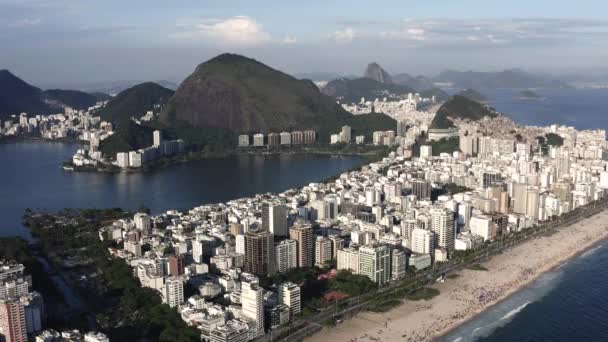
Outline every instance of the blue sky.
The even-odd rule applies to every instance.
[[[348,1],[344,0],[274,1],[265,0],[231,1],[83,0],[0,0],[0,68],[8,68],[25,79],[41,86],[65,85],[124,79],[154,80],[159,79],[181,80],[201,62],[225,51],[240,53],[256,58],[272,66],[291,73],[330,71],[342,74],[360,74],[368,62],[377,61],[392,73],[404,72],[431,75],[448,68],[456,69],[495,70],[517,67],[540,71],[555,72],[608,67],[608,2],[599,0],[564,1],[560,0],[457,0]]]

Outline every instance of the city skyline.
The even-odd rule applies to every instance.
[[[346,75],[362,73],[367,62],[378,61],[391,73],[402,73],[434,75],[445,69],[492,71],[520,67],[528,70],[547,72],[585,72],[595,68],[605,69],[607,53],[605,45],[608,21],[597,14],[607,5],[589,0],[589,6],[571,6],[564,1],[513,2],[489,5],[477,0],[454,3],[442,1],[429,4],[388,1],[378,7],[360,2],[314,2],[305,4],[280,4],[265,0],[252,5],[242,1],[226,4],[186,1],[177,8],[157,1],[121,4],[121,11],[116,13],[117,2],[91,3],[82,1],[6,0],[0,3],[0,43],[11,48],[0,57],[0,68],[5,68],[42,87],[79,85],[88,82],[167,79],[178,82],[188,75],[194,66],[222,52],[241,53],[266,62],[271,66],[289,73],[328,72]]]

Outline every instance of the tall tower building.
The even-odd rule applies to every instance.
[[[431,194],[432,188],[430,182],[429,182],[422,180],[412,180],[412,194],[416,196],[419,200],[427,200],[431,199]]]
[[[289,271],[290,269],[297,268],[297,241],[291,239],[287,239],[282,241],[275,246],[276,268],[276,272],[283,273]]]
[[[252,274],[244,273],[241,276],[241,295],[242,315],[253,323],[255,330],[254,336],[260,336],[264,334],[264,316],[263,289],[260,287],[258,278]]]
[[[0,300],[0,335],[3,335],[6,342],[27,342],[27,333],[25,313],[25,309],[18,299],[8,299],[4,300]]]
[[[155,130],[153,133],[153,144],[155,147],[159,147],[161,145],[162,141],[162,132],[158,130]]]
[[[308,224],[298,224],[290,229],[290,238],[297,241],[298,267],[312,267],[314,260],[314,241],[312,225]]]
[[[290,317],[293,321],[293,319],[300,314],[301,308],[301,292],[299,286],[291,282],[282,283],[279,287],[279,304],[286,305],[289,309],[290,313]]]
[[[281,204],[265,203],[262,208],[262,223],[263,229],[270,232],[276,236],[280,236],[284,237],[288,235],[287,220],[287,209],[285,205]]]
[[[178,277],[169,277],[165,280],[165,284],[163,294],[163,302],[167,304],[171,307],[176,307],[180,305],[184,302],[184,287],[182,279]]]
[[[355,274],[359,274],[360,266],[360,262],[359,253],[358,249],[350,248],[342,249],[338,250],[337,255],[337,270],[348,270]]]
[[[391,279],[398,280],[404,278],[406,273],[407,263],[407,256],[403,250],[397,249],[393,249],[391,252]]]
[[[359,259],[360,265],[359,274],[364,275],[371,279],[373,281],[379,284],[383,284],[389,282],[391,273],[390,260],[391,262],[390,253],[390,249],[385,245],[368,245],[360,248],[359,251]]]
[[[351,141],[351,127],[349,126],[343,126],[341,130],[342,143],[343,142],[349,144]]]
[[[434,249],[433,240],[433,232],[419,228],[417,228],[412,231],[411,248],[412,252],[422,254],[431,254]]]
[[[319,267],[323,267],[327,261],[332,260],[332,244],[331,240],[325,237],[317,236],[315,243],[315,265]]]
[[[250,273],[257,275],[268,275],[274,273],[274,241],[272,233],[268,231],[262,231],[258,232],[248,232],[245,236],[245,256],[244,271]]]
[[[435,234],[435,247],[444,248],[450,251],[454,249],[455,237],[454,215],[448,210],[444,209],[432,209],[431,212],[432,225],[432,229]]]

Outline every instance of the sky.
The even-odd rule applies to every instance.
[[[445,69],[489,71],[513,68],[552,73],[608,69],[608,1],[602,0],[416,0],[382,1],[336,0],[215,0],[0,0],[0,69],[7,69],[29,82],[43,87],[79,85],[118,80],[160,80],[182,81],[199,64],[223,52],[244,54],[287,73],[332,72],[344,75],[362,74],[368,62],[376,61],[392,74],[402,73],[434,75]]]

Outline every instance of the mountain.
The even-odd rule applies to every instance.
[[[11,115],[18,114],[22,112],[47,114],[49,111],[49,107],[42,99],[42,90],[29,84],[17,77],[7,70],[0,70],[0,119],[5,119]]]
[[[309,80],[300,80],[247,57],[233,54],[223,54],[197,66],[193,73],[184,80],[170,100],[160,116],[162,124],[171,129],[180,128],[181,136],[186,128],[192,138],[187,140],[195,140],[196,131],[192,129],[221,130],[237,134],[259,132],[265,133],[298,130],[313,129],[317,131],[321,141],[328,140],[329,134],[335,132],[344,124],[352,124],[355,132],[355,126],[366,118],[357,118],[344,110],[331,98],[321,93],[317,87]],[[370,133],[369,128],[362,125],[360,134]],[[390,126],[395,121],[389,118]]]
[[[486,106],[478,102],[472,100],[467,97],[459,95],[455,95],[440,107],[431,123],[430,128],[435,128],[442,129],[455,127],[454,123],[450,118],[466,119],[474,121],[483,119],[485,116],[493,118],[499,115],[497,112]]]
[[[143,80],[118,80],[116,81],[104,81],[80,83],[69,84],[69,87],[73,89],[78,89],[90,93],[101,93],[115,95],[134,86],[142,83],[151,82],[158,84],[165,88],[173,90],[177,89],[178,85],[176,82],[167,80],[155,80],[151,81]]]
[[[480,72],[468,71],[464,72],[449,70],[443,72],[433,80],[437,83],[451,83],[453,87],[464,88],[482,89],[487,88],[568,88],[570,87],[567,83],[557,80],[552,79],[546,76],[533,74],[517,69],[512,69],[499,72]]]
[[[421,91],[429,90],[436,87],[435,86],[432,80],[424,76],[418,76],[414,77],[406,73],[402,73],[397,75],[393,76],[393,82],[396,84],[403,85]]]
[[[386,97],[396,99],[403,95],[410,93],[417,93],[414,89],[405,86],[394,84],[381,83],[372,79],[368,78],[346,79],[344,78],[331,81],[321,90],[324,94],[332,97],[343,103],[358,103],[363,97],[367,101],[372,101],[378,98]]]
[[[469,88],[458,93],[458,95],[466,97],[474,101],[481,103],[487,102],[488,98],[484,95],[473,89]]]
[[[57,106],[61,106],[63,105],[68,106],[74,109],[85,110],[95,105],[98,101],[103,99],[102,95],[91,94],[79,91],[71,90],[51,89],[43,92],[43,97],[46,103]]]
[[[109,101],[99,112],[99,114],[103,120],[114,122],[124,122],[129,120],[133,116],[138,117],[143,116],[147,111],[154,110],[160,111],[160,108],[165,105],[174,92],[155,83],[148,82],[136,85],[123,91]]]
[[[76,109],[86,109],[94,105],[101,98],[102,94],[90,94],[78,91],[56,89],[44,91],[27,83],[7,70],[0,70],[0,119],[5,119],[13,115],[25,112],[31,115],[46,114],[63,112],[63,108],[67,106]]]
[[[294,77],[302,80],[306,79],[311,80],[315,82],[324,81],[328,81],[342,77],[341,75],[333,72],[311,72],[307,73],[300,73],[292,75],[294,76]]]
[[[387,84],[392,84],[393,82],[391,76],[377,63],[373,62],[373,63],[368,64],[364,74],[364,78],[372,79],[380,83]]]

